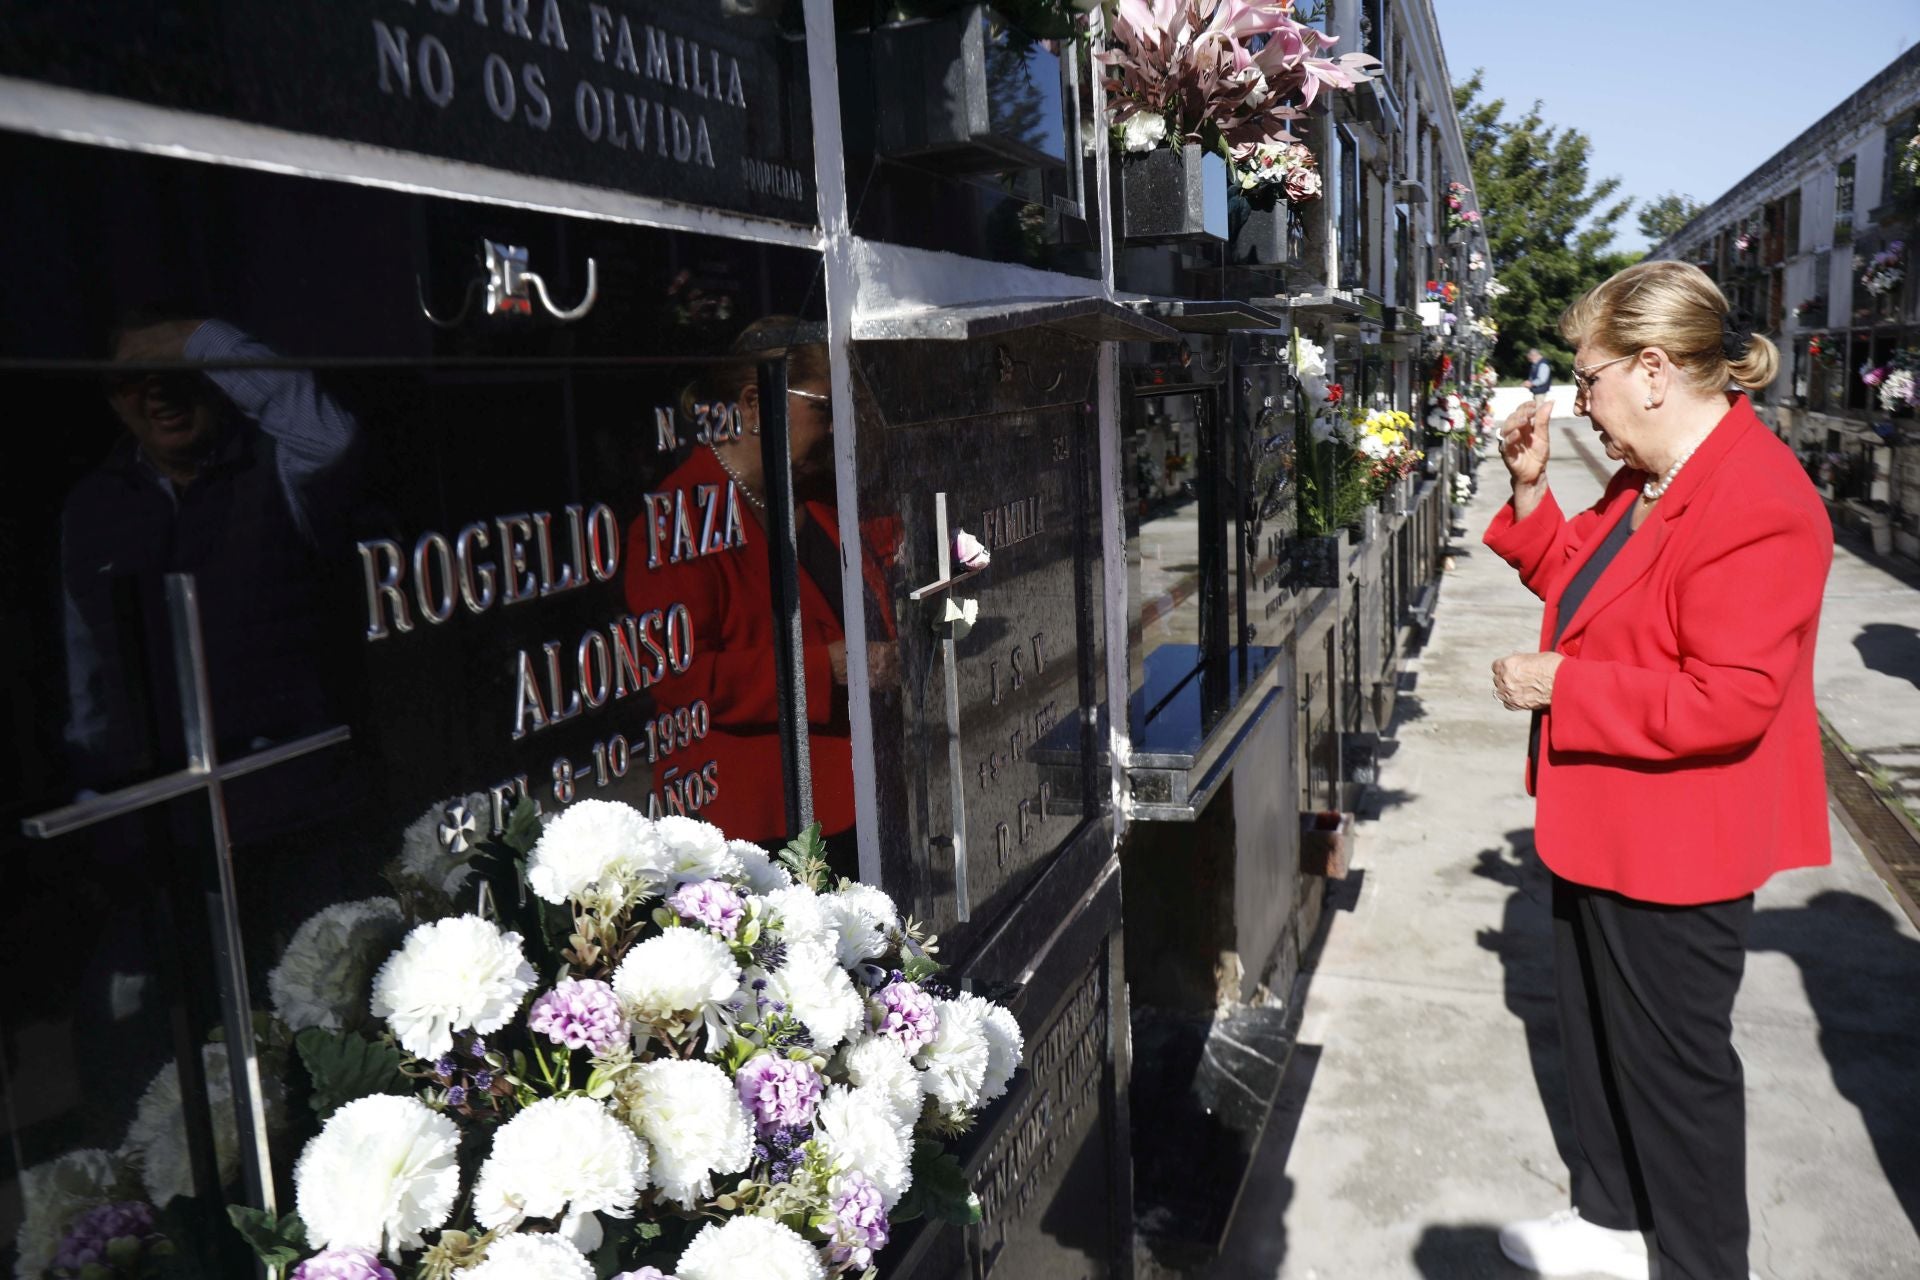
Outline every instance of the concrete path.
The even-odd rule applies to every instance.
[[[1299,1046],[1216,1276],[1324,1280],[1522,1276],[1499,1257],[1494,1236],[1501,1222],[1566,1205],[1564,1092],[1551,997],[1547,882],[1531,847],[1532,808],[1520,780],[1528,719],[1502,709],[1491,694],[1489,663],[1506,652],[1535,648],[1540,606],[1477,540],[1506,492],[1499,460],[1489,457],[1428,646],[1412,663],[1414,689],[1402,698],[1397,751],[1382,764],[1380,813],[1363,826],[1356,872],[1343,886],[1305,995]],[[1780,876],[1761,892],[1735,1031],[1749,1086],[1752,1267],[1770,1280],[1920,1276],[1920,938],[1837,820],[1832,867]],[[1820,644],[1820,695],[1841,730],[1880,750],[1920,744],[1920,688],[1898,645],[1920,625],[1920,594],[1843,552],[1835,571]],[[1569,511],[1592,502],[1601,489],[1574,442],[1605,466],[1585,421],[1556,421],[1552,485]],[[1877,626],[1898,628],[1892,658]]]

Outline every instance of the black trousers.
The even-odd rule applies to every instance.
[[[1686,908],[1651,904],[1553,878],[1553,892],[1557,1002],[1573,1120],[1572,1200],[1584,1219],[1606,1228],[1653,1231],[1660,1280],[1747,1280],[1748,1234],[1743,1071],[1731,1041],[1731,1012],[1744,968],[1746,938],[1753,912],[1753,897]]]

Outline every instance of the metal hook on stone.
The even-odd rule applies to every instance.
[[[477,293],[485,289],[485,313],[490,316],[504,314],[534,315],[533,295],[537,294],[541,306],[553,318],[565,324],[581,319],[591,311],[598,298],[597,261],[589,256],[586,263],[587,277],[585,292],[580,302],[571,308],[560,307],[553,300],[543,277],[529,268],[530,254],[525,247],[483,240],[478,260],[484,274],[469,283],[461,310],[450,320],[435,315],[425,300],[424,288],[416,277],[416,291],[422,315],[438,327],[449,329],[460,326],[471,312]]]

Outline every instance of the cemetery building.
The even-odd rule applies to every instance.
[[[1717,280],[1752,327],[1776,337],[1784,357],[1777,381],[1754,398],[1761,415],[1798,451],[1843,524],[1868,532],[1878,551],[1920,560],[1920,458],[1915,457],[1915,375],[1920,372],[1920,291],[1911,282],[1913,245],[1920,228],[1920,49],[1910,49],[1702,211],[1650,255],[1697,263]]]
[[[1127,150],[1098,10],[1078,37],[1037,36],[991,5],[928,5],[923,16],[824,0],[295,0],[274,6],[21,0],[0,32],[0,121],[12,287],[0,315],[0,374],[26,447],[3,476],[7,919],[15,960],[0,1021],[8,1067],[0,1230],[24,1276],[47,1209],[35,1172],[165,1126],[171,1163],[149,1154],[132,1191],[167,1207],[291,1209],[293,1167],[313,1126],[296,1059],[289,968],[316,912],[393,897],[396,883],[502,834],[517,812],[609,798],[773,849],[817,822],[835,871],[881,887],[938,938],[953,982],[1012,1008],[1027,1048],[1011,1088],[954,1147],[981,1209],[977,1223],[900,1222],[878,1264],[888,1276],[1052,1277],[1203,1264],[1242,1205],[1239,1184],[1284,1069],[1297,979],[1435,597],[1457,486],[1471,483],[1489,264],[1431,0],[1328,0],[1312,21],[1379,66],[1296,121],[1321,188],[1266,205],[1201,146]],[[1851,310],[1828,169],[1807,144],[1696,225],[1782,215],[1776,300],[1823,288],[1832,304],[1803,337],[1881,354],[1907,333],[1878,305]],[[1333,418],[1402,411],[1416,459],[1328,523],[1322,445]],[[1920,83],[1911,55],[1832,129],[1859,192],[1855,247],[1879,243],[1885,140]],[[1842,379],[1770,400],[1780,427],[1837,452],[1867,445],[1873,417]],[[237,1234],[193,1239],[211,1276],[252,1265]],[[1673,253],[1728,252],[1690,227]]]

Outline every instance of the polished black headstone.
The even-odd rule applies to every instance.
[[[804,223],[816,218],[804,41],[776,16],[791,5],[707,0],[300,0],[268,5],[231,0],[145,5],[99,0],[18,0],[0,25],[0,74],[306,133]]]

